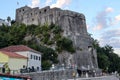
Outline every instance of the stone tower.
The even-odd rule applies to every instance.
[[[46,23],[50,24],[53,23],[58,25],[64,30],[63,35],[71,39],[72,40],[74,45],[76,49],[76,52],[73,54],[69,54],[68,52],[64,52],[58,56],[58,58],[62,64],[62,58],[65,58],[65,63],[68,65],[77,65],[77,68],[80,70],[98,68],[97,59],[96,51],[95,50],[92,46],[93,40],[94,39],[90,37],[87,32],[85,16],[83,14],[67,10],[62,10],[59,8],[51,8],[48,6],[44,8],[40,9],[38,7],[34,8],[31,8],[27,6],[23,6],[25,7],[18,8],[16,11],[16,20],[17,22],[27,24],[25,25],[36,24],[36,25],[40,24],[42,25]]]

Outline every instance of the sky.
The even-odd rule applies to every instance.
[[[15,10],[18,8],[22,7],[26,5],[32,7],[38,7],[42,8],[46,6],[50,6],[51,8],[56,7],[63,9],[65,9],[77,12],[82,13],[84,14],[86,18],[86,22],[88,33],[90,33],[93,38],[98,40],[101,46],[105,46],[107,44],[113,47],[116,53],[120,55],[120,0],[87,0],[1,0],[0,3],[0,18],[5,19],[9,16],[13,19],[15,19]]]

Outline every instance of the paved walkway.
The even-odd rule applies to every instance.
[[[87,78],[83,78],[71,79],[67,79],[70,80],[120,80],[115,76],[103,76],[101,77],[95,77]]]

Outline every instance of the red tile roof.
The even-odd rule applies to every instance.
[[[13,46],[10,46],[0,49],[0,51],[3,51],[14,52],[27,51],[31,51],[36,52],[36,51],[26,46],[22,45],[17,45]]]
[[[23,58],[27,59],[27,57],[23,56],[13,52],[1,51],[0,52],[2,52],[4,54],[10,56],[8,57],[17,58]]]

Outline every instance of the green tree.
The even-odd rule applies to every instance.
[[[98,41],[96,40],[94,40],[93,45],[94,47],[97,51],[98,64],[99,68],[104,69],[102,70],[107,71],[111,73],[111,72],[115,72],[116,71],[120,72],[120,67],[119,69],[120,65],[120,58],[116,53],[115,55],[114,50],[112,46],[108,45],[102,47],[100,46]]]
[[[74,46],[73,48],[73,44],[71,40],[65,37],[62,37],[61,32],[62,34],[62,32],[61,28],[57,26],[54,24],[48,25],[46,24],[42,26],[40,25],[36,26],[38,25],[29,25],[27,26],[24,24],[15,23],[13,24],[9,27],[5,25],[2,25],[0,28],[0,48],[7,47],[5,46],[17,45],[21,44],[26,45],[36,50],[41,52],[42,54],[42,62],[43,60],[42,66],[44,70],[50,68],[51,64],[57,64],[58,62],[57,58],[58,56],[57,51],[49,47],[48,46],[48,45],[52,45],[52,44],[61,49],[61,51],[64,50],[71,52],[71,53],[75,51]],[[11,21],[11,19],[12,18],[8,17],[7,21]],[[30,39],[26,40],[26,36],[27,37],[30,36]],[[40,41],[39,43],[37,42]]]
[[[8,15],[7,20],[9,24],[9,27],[11,22],[11,17],[9,16]]]
[[[64,38],[60,38],[57,42],[58,49],[59,48],[63,50],[66,50],[73,53],[74,51],[75,53],[75,49],[74,49],[72,41],[70,39],[63,37]]]
[[[105,55],[101,53],[98,53],[98,58],[97,56],[98,60],[98,64],[99,68],[104,69],[102,70],[107,71],[108,68],[110,64],[109,58]]]

